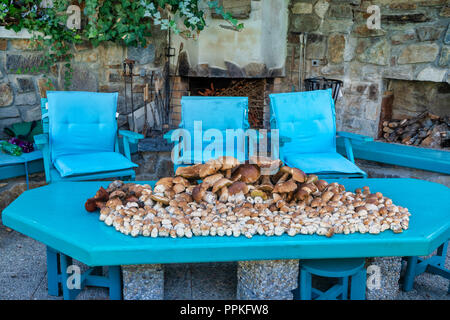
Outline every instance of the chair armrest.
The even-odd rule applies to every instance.
[[[171,130],[167,132],[166,132],[163,137],[165,140],[168,140],[168,142],[172,142],[171,139],[172,134],[174,131],[175,130]]]
[[[138,141],[139,140],[144,138],[144,136],[142,134],[126,130],[119,130],[119,134],[123,136],[125,138],[130,142],[133,143],[137,143]]]
[[[38,148],[38,149],[42,149],[45,145],[48,145],[49,141],[48,134],[38,134],[40,135],[35,135],[34,138],[35,143]]]
[[[353,133],[345,132],[341,131],[337,131],[337,136],[350,139],[353,140],[362,141],[364,142],[373,141],[373,138],[368,136],[361,135]]]

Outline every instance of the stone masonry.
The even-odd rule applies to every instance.
[[[122,63],[125,58],[136,60],[134,74],[145,74],[145,77],[139,76],[133,78],[134,110],[143,106],[143,83],[150,83],[149,76],[153,70],[160,76],[164,73],[161,67],[164,63],[165,33],[156,32],[146,48],[128,48],[109,43],[94,47],[88,43],[75,45],[73,49],[74,58],[71,63],[74,70],[72,82],[67,90],[80,91],[119,92],[118,110],[119,114],[119,125],[127,129],[127,115],[131,113],[130,94],[130,85],[127,86],[128,103],[125,105],[124,86],[122,72],[123,68]],[[18,122],[38,120],[41,118],[40,103],[40,97],[46,97],[46,90],[64,90],[64,65],[60,63],[52,67],[48,73],[44,74],[35,70],[42,62],[42,53],[33,49],[32,40],[26,39],[4,39],[0,30],[0,139],[5,137],[3,133],[4,128]]]
[[[336,112],[338,130],[348,131],[376,137],[382,96],[388,79],[413,80],[439,82],[450,82],[449,74],[450,14],[449,3],[445,0],[419,1],[390,0],[295,0],[290,3],[290,17],[287,44],[287,57],[285,67],[285,74],[280,91],[290,91],[293,84],[298,91],[299,49],[299,33],[307,33],[306,66],[306,78],[319,76],[344,80],[343,97],[337,101]],[[366,23],[371,14],[366,11],[370,5],[378,5],[381,13],[381,30],[369,30]],[[312,60],[318,60],[318,66],[312,66]],[[293,82],[289,81],[292,73]]]

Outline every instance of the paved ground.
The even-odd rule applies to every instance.
[[[0,299],[61,299],[61,297],[52,297],[47,294],[46,259],[45,246],[38,242],[14,231],[7,231],[5,227],[0,224]],[[209,299],[235,299],[236,285],[236,263],[206,263],[204,264],[177,264],[165,266],[165,299],[192,299],[196,300]],[[416,278],[414,289],[410,292],[400,292],[398,299],[443,299],[450,300],[450,296],[447,292],[448,281],[436,275],[424,274]],[[77,299],[108,299],[107,290],[98,288],[87,288],[79,295]],[[447,257],[447,269],[450,262]]]

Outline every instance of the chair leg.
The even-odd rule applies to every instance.
[[[418,261],[418,257],[416,256],[412,256],[414,257],[407,257],[407,266],[403,281],[403,291],[407,292],[412,290],[413,288],[414,281],[416,274],[416,268]]]
[[[311,300],[312,286],[312,278],[311,273],[308,272],[300,269],[299,274],[300,281],[299,285],[300,295],[300,300]]]
[[[59,256],[60,255],[58,252],[47,246],[46,255],[47,253],[47,274],[48,290],[48,294],[54,296],[60,296],[60,289],[58,277],[60,273]]]
[[[339,279],[340,285],[341,283],[342,291],[342,300],[347,300],[348,298],[348,289],[349,277],[343,277]]]
[[[441,267],[444,267],[447,253],[448,245],[448,241],[444,243],[437,249],[437,253],[436,255],[438,258],[439,256],[437,265]]]
[[[122,281],[121,270],[120,266],[109,266],[108,269],[109,288],[109,292],[110,300],[121,300],[122,298]]]
[[[351,284],[350,299],[353,300],[365,300],[366,290],[366,269],[363,268],[363,269],[351,277]]]

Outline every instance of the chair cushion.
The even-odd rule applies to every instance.
[[[249,128],[248,119],[248,97],[211,97],[183,96],[181,101],[182,117],[182,122],[179,127],[190,130],[194,130],[194,121],[201,121],[202,130],[215,129],[221,130],[230,129],[245,129]]]
[[[353,163],[338,153],[289,153],[284,155],[284,159],[286,164],[291,167],[296,167],[302,170],[306,173],[311,174],[340,173],[351,174],[363,174],[365,173]]]
[[[291,152],[300,153],[329,152],[336,152],[336,131],[334,102],[332,98],[332,89],[322,90],[302,92],[283,93],[270,95],[271,115],[271,129],[278,128],[280,137],[286,137],[291,138],[291,142],[286,143],[283,147],[283,152],[287,153]]]
[[[47,91],[48,103],[49,133],[49,139],[52,161],[54,162],[58,157],[69,155],[102,152],[113,152],[117,133],[116,113],[118,93],[77,92],[61,91]]]
[[[138,166],[119,153],[115,152],[97,152],[87,154],[67,155],[58,157],[54,162],[54,166],[59,172],[62,177],[87,174],[102,172],[122,170]]]

